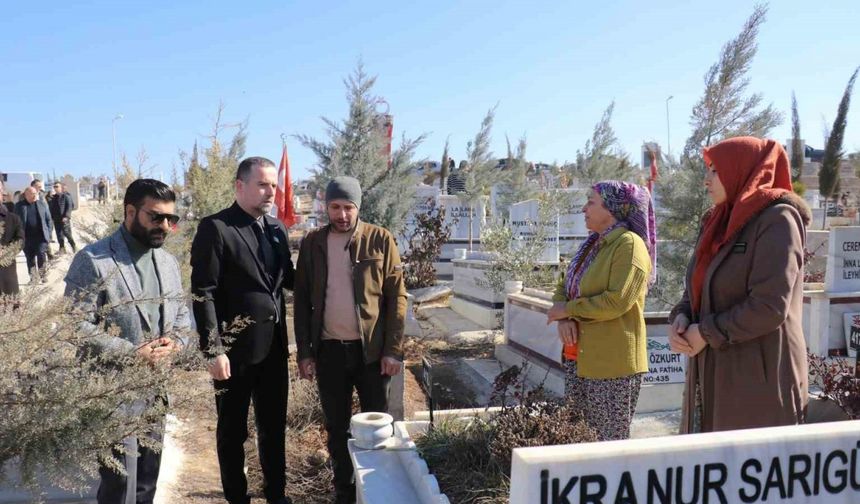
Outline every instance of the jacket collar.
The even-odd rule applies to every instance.
[[[618,227],[607,234],[603,239],[604,246],[610,244],[616,240],[626,232],[630,230],[624,227]]]
[[[353,247],[358,241],[362,235],[365,225],[361,219],[359,218],[348,243],[348,247]],[[331,224],[324,226],[319,234],[319,239],[317,242],[317,247],[323,248],[323,250],[327,250],[327,240],[328,236],[331,231]]]
[[[234,201],[230,209],[236,220],[236,229],[240,237],[247,247],[256,265],[260,275],[260,280],[270,289],[274,286],[279,284],[284,274],[284,269],[281,263],[286,261],[289,253],[289,249],[282,253],[284,247],[279,244],[281,239],[287,240],[287,236],[279,237],[277,221],[272,222],[275,218],[268,214],[261,217],[263,225],[267,227],[271,236],[276,238],[275,251],[281,255],[274,278],[270,277],[265,268],[258,255],[256,246],[257,238],[251,226],[258,221],[253,216],[241,208],[238,203]]]
[[[109,242],[112,253],[112,257],[133,301],[139,300],[143,294],[140,279],[134,267],[128,246],[122,235],[122,230],[119,229],[111,235]],[[145,331],[152,332],[149,320],[139,303],[134,303],[143,323]],[[158,261],[160,255],[153,253],[156,264],[156,269],[160,285],[163,285]]]

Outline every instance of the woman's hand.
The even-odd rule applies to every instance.
[[[689,318],[684,314],[678,314],[671,324],[668,330],[668,336],[670,347],[672,351],[688,355],[693,350],[689,343],[684,337],[684,334],[687,330],[690,324]]]
[[[702,336],[699,329],[699,324],[691,324],[688,328],[684,335],[684,338],[688,343],[691,348],[688,354],[689,357],[693,357],[702,351],[707,345],[707,343]]]
[[[558,333],[560,339],[564,345],[572,345],[577,343],[578,339],[578,326],[575,320],[560,320],[557,325]]]
[[[547,313],[547,325],[550,325],[552,322],[569,319],[565,306],[565,303],[561,302],[555,302]]]

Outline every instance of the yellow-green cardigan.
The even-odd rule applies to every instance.
[[[568,302],[563,271],[552,300],[566,302],[566,308],[570,318],[579,321],[579,343],[577,373],[582,377],[599,379],[623,377],[648,371],[644,311],[645,299],[651,267],[651,262],[645,243],[638,235],[624,228],[618,228],[608,234],[597,255],[582,277],[580,285],[580,297]]]

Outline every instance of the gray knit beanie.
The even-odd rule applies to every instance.
[[[347,200],[355,204],[359,208],[361,207],[362,193],[359,181],[355,178],[347,176],[339,176],[331,180],[327,186],[325,198],[326,204],[334,200],[341,199]]]

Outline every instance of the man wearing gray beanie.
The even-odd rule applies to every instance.
[[[403,335],[406,307],[406,295],[401,262],[395,240],[388,230],[359,220],[362,195],[359,181],[352,177],[340,176],[333,179],[326,188],[326,208],[329,224],[310,233],[302,242],[297,263],[294,297],[294,319],[300,377],[317,380],[328,437],[328,449],[333,461],[336,503],[355,503],[353,471],[347,447],[353,388],[358,392],[362,411],[386,412],[390,377],[401,373]]]

